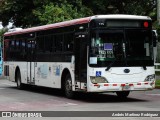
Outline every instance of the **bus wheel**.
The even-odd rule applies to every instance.
[[[65,83],[64,88],[65,94],[67,98],[73,98],[74,96],[74,92],[72,90],[72,81],[70,75],[68,74],[65,79]]]
[[[117,94],[117,96],[121,98],[125,98],[129,95],[130,91],[119,91],[115,93]]]
[[[21,82],[21,76],[19,71],[18,70],[16,77],[17,88],[19,89],[23,89],[23,84]]]

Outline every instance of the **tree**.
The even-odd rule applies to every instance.
[[[7,25],[9,21],[13,21],[16,26],[22,26],[24,27],[32,25],[37,23],[37,22],[36,18],[33,17],[35,17],[33,13],[32,15],[32,10],[33,10],[35,6],[34,5],[33,0],[24,0],[26,1],[18,0],[3,0],[2,4],[0,6],[1,10],[0,8],[0,18],[2,21],[4,26],[6,26]]]
[[[7,28],[3,28],[1,29],[0,30],[0,45],[3,45],[3,40],[2,42],[3,34],[8,31],[8,29]]]
[[[141,15],[145,15],[150,16],[155,19],[156,19],[156,0],[91,0],[93,1],[89,0],[83,0],[83,4],[89,7],[93,12],[93,14],[128,14]]]
[[[9,21],[13,21],[14,25],[20,27],[27,27],[36,26],[42,24],[57,22],[65,20],[74,19],[74,18],[83,17],[87,16],[92,15],[92,11],[85,6],[83,6],[81,0],[77,0],[73,2],[68,2],[65,0],[24,0],[26,1],[18,0],[2,0],[0,3],[0,20],[2,20],[4,26],[8,24]]]
[[[76,19],[74,18],[79,18],[87,16],[92,15],[92,11],[86,7],[82,5],[78,9],[78,6],[73,6],[73,5],[68,3],[67,1],[63,1],[63,3],[61,2],[60,4],[54,3],[52,3],[52,2],[46,5],[45,5],[41,8],[36,9],[33,13],[38,17],[40,22],[42,23],[40,24],[47,24],[59,22],[67,20]]]
[[[3,22],[3,25],[7,25],[9,21],[13,21],[15,26],[21,27],[25,27],[36,26],[42,24],[57,22],[61,21],[66,20],[82,17],[100,14],[129,14],[144,15],[151,16],[154,22],[156,19],[156,0],[24,0],[26,1],[18,0],[0,0],[0,20],[4,21]]]

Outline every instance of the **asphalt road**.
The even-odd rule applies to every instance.
[[[142,92],[131,92],[127,99],[119,99],[114,93],[92,94],[78,94],[76,99],[73,100],[65,98],[59,90],[52,89],[41,87],[28,87],[27,89],[23,90],[18,90],[15,83],[9,81],[4,79],[0,79],[0,111],[116,111],[160,111],[160,89],[155,89],[151,91]],[[115,119],[119,120],[119,118],[115,117],[113,118],[109,118],[111,119]],[[138,119],[145,119],[143,118],[135,118]],[[63,119],[58,117],[57,119]],[[76,118],[78,120],[82,118]],[[92,116],[95,116],[96,112],[95,114]],[[89,118],[91,119],[93,120],[93,118]],[[124,118],[120,118],[122,119],[124,120]],[[155,119],[157,118],[152,118]]]

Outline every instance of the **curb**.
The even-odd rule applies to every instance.
[[[160,89],[160,86],[156,86],[155,89]]]

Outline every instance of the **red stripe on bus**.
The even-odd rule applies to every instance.
[[[89,23],[91,18],[92,17],[85,17],[87,18],[82,18],[69,21],[66,21],[58,23],[46,25],[36,27],[24,29],[18,31],[5,33],[4,36],[16,35],[21,34],[33,32],[44,30],[47,30],[57,28],[69,26],[74,25],[86,23]]]
[[[125,86],[125,84],[121,84],[121,86]]]
[[[99,86],[99,84],[94,84],[94,86]]]
[[[117,86],[117,84],[113,84],[113,86]]]
[[[129,86],[133,86],[133,84],[129,84]]]
[[[104,84],[104,86],[109,86],[109,84]]]
[[[137,85],[141,85],[141,83],[137,83]]]
[[[150,84],[147,82],[145,82],[145,85]]]

